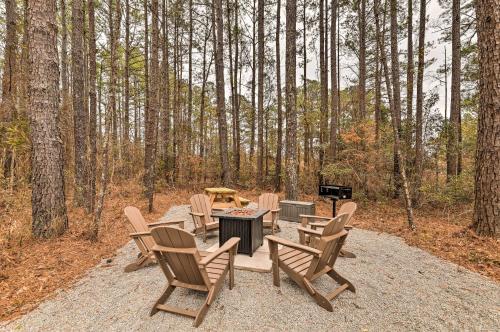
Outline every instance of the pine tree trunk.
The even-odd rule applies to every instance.
[[[48,237],[61,234],[68,228],[68,222],[65,205],[63,148],[59,128],[59,69],[57,49],[57,26],[53,24],[56,20],[56,0],[28,0],[28,45],[30,52],[28,67],[29,78],[28,85],[28,96],[29,106],[31,150],[32,192],[32,232],[35,237]]]
[[[255,122],[256,118],[256,100],[255,96],[256,86],[256,21],[257,23],[256,16],[256,0],[253,0],[252,27],[252,71],[251,94],[251,101],[252,107],[250,119],[251,123],[250,126],[251,126],[250,149],[249,153],[250,161],[252,161],[254,155],[255,147],[255,132],[256,126]]]
[[[235,147],[233,153],[233,160],[235,167],[235,172],[234,176],[236,181],[240,180],[239,179],[240,159],[240,146],[241,142],[240,125],[240,94],[237,90],[238,84],[238,71],[241,66],[241,61],[239,61],[239,57],[241,56],[240,51],[239,44],[241,40],[241,33],[239,30],[239,5],[238,0],[235,0],[235,49],[234,72],[233,76],[234,78],[234,108],[233,115],[234,113],[235,143]],[[241,86],[241,79],[240,81],[240,88]]]
[[[277,143],[275,165],[275,189],[278,193],[281,189],[281,175],[282,157],[283,132],[282,124],[283,126],[282,101],[281,76],[280,40],[281,24],[281,0],[277,0],[276,19],[276,71],[277,103]]]
[[[163,166],[165,177],[167,177],[169,173],[169,153],[170,131],[170,92],[169,69],[170,71],[169,62],[169,49],[168,20],[167,1],[163,0],[162,11],[162,59],[161,72],[162,78],[161,111],[160,110],[161,118],[160,124],[161,130],[161,137],[160,141],[161,145],[160,150],[160,156]]]
[[[330,52],[330,64],[331,68],[330,77],[332,89],[331,92],[331,102],[330,106],[331,108],[330,139],[329,150],[330,150],[329,157],[332,162],[336,160],[337,156],[337,134],[338,112],[338,98],[337,65],[337,44],[336,40],[337,36],[337,20],[338,0],[331,0],[331,13]]]
[[[413,0],[408,0],[407,35],[407,66],[406,77],[407,75],[406,94],[407,94],[406,99],[407,104],[406,109],[405,137],[405,149],[407,153],[411,151],[411,146],[413,138],[413,102],[414,80],[414,65],[413,42]]]
[[[16,109],[17,71],[17,61],[16,57],[17,41],[17,6],[15,0],[5,0],[5,13],[6,31],[4,53],[4,60],[2,84],[2,94],[0,102],[0,133],[4,133],[3,122],[7,127],[12,120],[16,117]],[[7,147],[3,165],[3,174],[5,179],[12,177],[14,170],[11,168],[13,159],[11,147]],[[0,135],[1,142],[4,142],[4,136]]]
[[[366,116],[366,0],[360,0],[359,3],[360,8],[359,9],[359,88],[358,99],[359,115],[359,119],[364,119]]]
[[[74,206],[85,207],[90,213],[90,206],[88,198],[88,173],[87,150],[88,116],[88,112],[84,106],[84,63],[83,38],[84,22],[82,0],[73,0],[72,5],[72,28],[71,49],[72,59],[71,63],[72,81],[72,96],[74,127],[74,154],[75,158],[74,173],[75,178],[74,195]]]
[[[157,138],[156,133],[159,96],[158,92],[159,84],[159,37],[158,14],[158,0],[152,0],[151,3],[152,30],[151,37],[151,65],[150,72],[151,84],[149,84],[149,102],[148,113],[146,118],[145,143],[145,193],[148,200],[148,211],[152,213],[153,209],[154,188],[155,180],[155,170],[156,140]]]
[[[392,118],[394,145],[394,149],[399,167],[399,173],[403,189],[404,198],[407,214],[408,225],[411,229],[415,229],[415,223],[414,225],[412,204],[408,181],[407,182],[406,172],[403,155],[402,154],[400,142],[399,124],[398,122],[401,111],[400,83],[399,76],[399,58],[397,32],[398,23],[397,22],[397,0],[390,0],[391,32],[391,57],[393,88],[393,99]]]
[[[130,38],[130,0],[125,0],[125,52],[124,75],[124,109],[123,120],[124,124],[123,128],[124,158],[126,160],[128,160],[129,147],[130,139],[130,97]]]
[[[423,82],[425,63],[425,36],[426,30],[426,0],[421,0],[420,3],[419,41],[418,52],[417,85],[416,107],[415,140],[415,170],[416,174],[415,179],[415,191],[414,198],[415,202],[418,202],[420,195],[421,178],[423,175],[423,103],[424,99],[423,92]]]
[[[234,79],[235,74],[234,69],[233,44],[233,37],[232,14],[233,10],[232,10],[230,1],[227,1],[226,5],[227,11],[227,30],[229,61],[229,71],[230,87],[231,95],[230,93],[231,107],[231,117],[232,123],[231,127],[232,131],[232,141],[233,167],[235,178],[237,178],[239,171],[236,166],[236,161],[235,159],[237,147],[236,114],[236,87]]]
[[[258,75],[258,145],[257,168],[257,172],[256,176],[258,185],[261,186],[263,181],[264,143],[263,139],[264,129],[264,60],[265,62],[264,55],[264,0],[258,0],[258,14],[257,12],[258,20]]]
[[[380,129],[382,120],[381,113],[381,78],[382,74],[380,56],[380,41],[378,37],[379,31],[379,27],[377,22],[376,27],[376,39],[375,60],[374,58],[375,66],[375,99],[374,106],[375,128],[375,139],[378,147],[380,142]],[[379,6],[378,1],[375,1],[374,6]],[[378,8],[374,9],[378,12]]]
[[[224,76],[224,58],[223,53],[224,49],[223,46],[224,42],[223,37],[223,17],[222,0],[215,0],[214,5],[216,20],[216,58],[215,56],[216,71],[217,106],[219,138],[219,147],[222,169],[222,181],[225,186],[231,185],[231,176],[228,153],[227,128],[225,105]]]
[[[88,9],[89,41],[89,120],[89,142],[90,146],[89,173],[89,193],[90,211],[94,211],[95,207],[96,183],[97,149],[97,142],[96,138],[97,132],[97,102],[96,83],[97,79],[96,56],[96,42],[95,19],[95,4],[94,0],[87,0]]]
[[[193,0],[189,0],[189,29],[188,64],[188,102],[187,128],[187,152],[190,156],[192,149],[192,126],[193,100],[193,63],[192,59],[193,37]]]
[[[111,104],[108,104],[108,108],[105,113],[105,129],[103,147],[102,153],[103,159],[102,164],[101,177],[100,181],[101,181],[99,193],[97,199],[95,211],[93,216],[92,225],[91,229],[89,233],[89,239],[94,242],[98,240],[98,234],[101,220],[102,212],[104,208],[104,201],[110,176],[109,153],[110,145],[110,141],[112,118],[111,120],[112,113],[111,108]],[[110,85],[110,89],[112,88]]]
[[[298,181],[297,168],[298,164],[297,157],[297,120],[296,97],[296,13],[297,11],[296,0],[287,0],[286,5],[286,72],[285,76],[286,110],[286,119],[287,123],[286,132],[286,176],[285,180],[286,194],[286,199],[295,200],[298,198]]]
[[[391,110],[394,108],[393,103],[392,88],[389,68],[388,67],[388,62],[386,50],[385,41],[386,14],[387,1],[384,1],[384,15],[383,19],[382,26],[383,31],[381,31],[379,14],[379,0],[375,0],[374,7],[374,12],[376,27],[376,31],[378,48],[380,53],[382,67],[381,69],[384,73],[384,80],[385,78],[387,97],[389,102],[389,106]]]
[[[397,83],[394,77],[394,71],[391,67],[393,82],[392,88],[393,98],[393,103],[391,109],[396,111],[395,115],[396,119],[398,137],[400,140],[402,135],[401,120],[401,108],[400,93],[401,89],[399,88],[398,92],[398,96],[396,96],[395,89],[396,84],[400,87],[399,72],[398,70]],[[402,185],[402,180],[400,177],[401,172],[400,167],[400,161],[398,157],[398,153],[396,150],[396,145],[394,145],[393,150],[393,167],[394,189],[393,198],[399,198],[401,193]],[[392,35],[392,16],[391,19],[391,47],[393,46]],[[398,61],[398,69],[399,67],[399,60],[397,56],[396,58]],[[399,100],[396,106],[396,99]],[[384,10],[384,18],[386,12],[388,12]],[[397,42],[397,34],[396,36],[396,44]],[[390,58],[395,59],[392,57],[392,53]],[[397,11],[397,5],[395,10]],[[385,28],[385,22],[384,24],[384,30]],[[394,51],[391,49],[391,53]],[[390,80],[385,80],[388,82]]]
[[[460,37],[461,33],[460,28],[460,0],[452,0],[452,66],[451,89],[451,99],[450,120],[449,124],[447,148],[448,152],[447,157],[447,181],[450,181],[453,177],[458,175],[458,161],[460,152],[459,139],[461,128],[459,127],[460,123],[461,103],[460,91],[461,67],[461,46]]]
[[[310,145],[311,137],[309,121],[308,116],[308,105],[307,82],[307,20],[306,16],[307,12],[307,1],[303,1],[302,19],[303,25],[303,90],[303,96],[302,109],[303,115],[304,137],[304,151],[303,155],[306,168],[310,165],[310,150],[311,152]]]
[[[200,97],[200,106],[199,129],[199,139],[200,137],[199,146],[199,156],[204,159],[206,149],[205,144],[205,115],[205,105],[206,85],[208,78],[213,57],[213,53],[211,57],[210,62],[207,69],[207,61],[206,57],[207,53],[207,44],[210,37],[211,33],[209,29],[209,18],[206,14],[206,20],[205,25],[207,29],[206,34],[204,39],[203,50],[203,56],[202,73],[203,77],[201,90]],[[202,171],[205,172],[205,167]],[[207,6],[208,9],[208,3]]]
[[[325,0],[319,0],[319,30],[320,52],[319,58],[320,64],[320,130],[319,141],[320,145],[319,154],[319,161],[320,165],[319,170],[319,180],[320,184],[323,182],[321,172],[323,169],[325,162],[325,152],[326,136],[328,120],[328,107],[327,103],[328,95],[328,83],[326,63],[325,42],[325,25],[324,12]]]
[[[500,14],[500,8],[495,0],[476,0],[476,7],[479,54],[479,90],[478,135],[476,154],[475,189],[475,197],[473,227],[478,234],[497,237],[500,229],[500,154],[499,138],[500,130],[500,65]]]

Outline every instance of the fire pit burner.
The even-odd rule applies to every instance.
[[[228,215],[239,216],[250,216],[255,214],[256,212],[256,210],[250,209],[236,209],[227,213]]]

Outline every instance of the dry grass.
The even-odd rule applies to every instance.
[[[33,309],[44,299],[52,295],[56,289],[68,287],[103,259],[112,257],[115,251],[128,241],[126,222],[122,212],[123,208],[128,205],[135,205],[145,212],[147,204],[142,195],[141,186],[134,182],[110,187],[110,194],[106,199],[99,239],[97,243],[88,242],[84,235],[90,218],[81,209],[73,208],[70,199],[67,203],[70,223],[69,231],[63,237],[43,241],[32,239],[30,235],[30,194],[27,189],[21,190],[12,195],[2,193],[0,200],[1,221],[0,226],[0,308],[0,320],[12,319]],[[405,223],[404,209],[397,201],[383,204],[369,203],[361,205],[355,219],[355,227],[394,234],[403,238],[411,245],[417,246],[438,256],[480,273],[500,282],[500,245],[498,240],[478,237],[466,228],[470,219],[470,213],[462,215],[449,212],[445,214],[441,211],[417,211],[416,218],[418,229],[414,232],[408,230]],[[155,197],[155,212],[144,215],[149,222],[155,220],[165,213],[172,205],[186,204],[191,194],[200,189],[159,190]],[[304,199],[317,201],[317,214],[327,215],[331,214],[331,203],[320,199],[316,196],[309,196]],[[241,190],[241,195],[256,202],[259,192],[252,190]]]

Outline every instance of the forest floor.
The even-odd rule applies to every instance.
[[[12,194],[0,193],[0,207],[2,221],[0,225],[0,308],[0,321],[10,320],[35,308],[45,299],[53,296],[58,289],[66,289],[84,276],[86,272],[103,261],[116,255],[116,251],[129,241],[127,223],[122,211],[125,206],[133,204],[145,212],[147,203],[142,194],[142,187],[137,183],[131,182],[126,184],[110,186],[110,194],[106,198],[98,243],[92,243],[86,239],[86,231],[90,217],[86,215],[82,209],[74,208],[70,197],[67,204],[70,224],[68,232],[60,238],[43,241],[32,239],[30,235],[30,193],[27,189],[19,190]],[[431,209],[427,208],[415,211],[417,231],[410,231],[406,225],[404,208],[398,201],[380,202],[369,202],[360,204],[354,220],[355,227],[372,231],[389,233],[401,237],[408,245],[420,248],[457,265],[482,274],[498,282],[500,281],[500,241],[496,239],[477,237],[469,228],[472,206],[457,207],[453,210]],[[157,220],[172,206],[186,204],[193,193],[201,192],[202,188],[192,189],[174,189],[160,188],[155,196],[155,211],[150,214],[143,213],[147,221]],[[323,200],[315,196],[305,196],[301,199],[316,201],[316,213],[322,215],[331,215],[331,202]],[[253,190],[240,190],[240,195],[255,202],[260,192]]]

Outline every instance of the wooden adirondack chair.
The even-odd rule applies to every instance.
[[[312,230],[316,230],[319,228],[323,228],[326,224],[326,222],[330,221],[333,217],[326,217],[306,215],[301,215],[301,223],[302,227],[310,226]],[[353,202],[347,202],[342,205],[338,211],[338,215],[343,214],[348,214],[348,219],[346,224],[345,229],[349,231],[352,227],[352,218],[357,208],[357,204]],[[317,243],[317,239],[307,234],[302,233],[299,240],[301,244],[309,245],[314,247]],[[340,255],[349,258],[354,258],[357,256],[352,253],[345,250],[342,250]]]
[[[190,215],[192,215],[195,227],[193,233],[199,234],[201,233],[203,237],[203,242],[206,242],[207,232],[214,231],[219,229],[219,223],[211,217],[211,207],[210,200],[208,196],[203,194],[197,194],[190,197],[191,209]]]
[[[160,310],[195,318],[193,325],[196,327],[200,325],[209,307],[214,301],[224,282],[225,276],[229,271],[229,288],[232,289],[234,285],[234,259],[240,239],[235,237],[231,238],[216,251],[212,253],[198,251],[193,235],[181,229],[172,227],[156,227],[151,230],[151,234],[156,244],[153,248],[153,252],[168,281],[168,285],[151,310],[150,315],[154,315]],[[208,292],[207,298],[201,308],[196,310],[174,307],[165,303],[176,287],[186,288],[204,292]]]
[[[278,207],[279,201],[278,195],[273,193],[266,193],[259,196],[258,201],[258,209],[265,209],[271,211],[263,216],[263,224],[264,228],[271,228],[272,235],[273,234],[281,229],[277,223],[278,218],[278,214],[280,210]]]
[[[136,261],[130,264],[125,267],[125,272],[131,272],[155,263],[154,256],[151,249],[155,244],[149,232],[151,227],[155,227],[161,225],[177,225],[183,229],[185,220],[180,219],[176,220],[161,221],[147,224],[139,209],[132,206],[128,206],[123,210],[130,223],[129,229],[131,230],[130,236],[135,242],[140,251],[140,252]]]
[[[266,236],[268,240],[272,262],[273,282],[275,286],[280,286],[279,267],[301,287],[305,289],[314,299],[319,305],[329,311],[334,311],[330,301],[347,289],[355,293],[355,288],[349,281],[338,274],[334,269],[334,265],[348,233],[344,228],[347,221],[348,214],[342,214],[328,222],[325,226],[322,232],[312,230],[308,228],[298,227],[299,231],[308,234],[319,237],[319,245],[315,248],[295,243],[272,235]],[[340,286],[329,293],[324,295],[314,288],[312,282],[325,274],[326,274],[336,281]],[[284,247],[278,251],[278,243]]]

